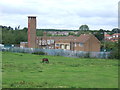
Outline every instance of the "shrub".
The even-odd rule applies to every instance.
[[[87,52],[84,57],[85,58],[90,58],[90,52]]]
[[[120,41],[119,39],[117,44],[116,42],[115,45],[113,49],[110,54],[109,58],[112,59],[120,59]]]
[[[42,55],[46,55],[48,53],[42,52],[35,52],[31,54]]]
[[[112,50],[109,57],[111,59],[119,59],[119,52],[117,48],[116,48]]]

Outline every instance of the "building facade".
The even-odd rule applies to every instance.
[[[66,50],[79,51],[86,51],[99,52],[100,50],[100,42],[94,35],[90,34],[83,34],[79,36],[80,37],[69,35],[71,36],[57,36],[55,37],[51,36],[47,36],[45,31],[44,33],[44,36],[36,36],[36,17],[30,16],[28,18],[28,48],[36,48],[51,49],[62,49]]]
[[[63,30],[59,30],[57,31],[47,31],[47,34],[49,34],[53,36],[58,35],[65,36],[69,36],[67,35],[72,34],[77,35],[78,33],[78,31],[73,31],[65,30],[67,31]]]
[[[118,41],[120,38],[120,33],[115,33],[111,35],[110,35],[106,33],[105,32],[104,38],[105,36],[104,40],[107,41],[114,42],[118,42]]]

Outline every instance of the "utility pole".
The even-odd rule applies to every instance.
[[[106,53],[105,55],[106,49],[106,44],[105,46],[106,42],[106,36],[105,38],[106,32],[104,32],[104,58],[107,58],[105,57]]]
[[[104,53],[106,50],[106,44],[105,46],[106,42],[106,36],[105,38],[106,32],[104,32]]]

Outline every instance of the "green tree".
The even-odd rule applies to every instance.
[[[116,33],[120,33],[120,29],[119,28],[115,28],[111,30],[113,31],[111,32]]]
[[[29,30],[27,29],[29,28],[25,27],[24,26],[23,31],[27,32]]]
[[[75,37],[75,34],[71,32],[69,32],[69,35],[74,35]]]
[[[89,29],[88,25],[81,25],[79,28],[79,30],[84,30],[85,31],[89,30]]]
[[[24,30],[10,30],[6,28],[2,28],[2,44],[20,44],[20,42],[27,42],[27,33],[26,30],[28,29]]]
[[[103,41],[101,43],[101,49],[106,49],[106,51],[112,51],[113,49],[116,45],[116,43],[115,42],[105,41],[107,42]]]
[[[118,43],[115,43],[114,47],[111,52],[110,55],[110,57],[108,58],[115,59],[113,58],[117,59],[120,59],[120,51],[119,53],[120,49],[120,40],[118,40]]]
[[[95,34],[93,31],[93,33],[97,38],[99,41],[103,41],[104,39],[104,34],[105,30],[101,29],[100,30],[95,32]]]
[[[43,36],[43,31],[41,30],[36,30],[36,35],[39,36]]]

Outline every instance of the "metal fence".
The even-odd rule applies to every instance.
[[[44,49],[30,48],[23,48],[17,47],[13,47],[11,48],[0,48],[0,51],[6,51],[13,52],[24,53],[28,53],[43,52],[47,54],[45,55],[59,56],[71,57],[84,58],[103,58],[107,59],[110,55],[110,52],[90,52],[76,51],[65,50],[59,49]]]

